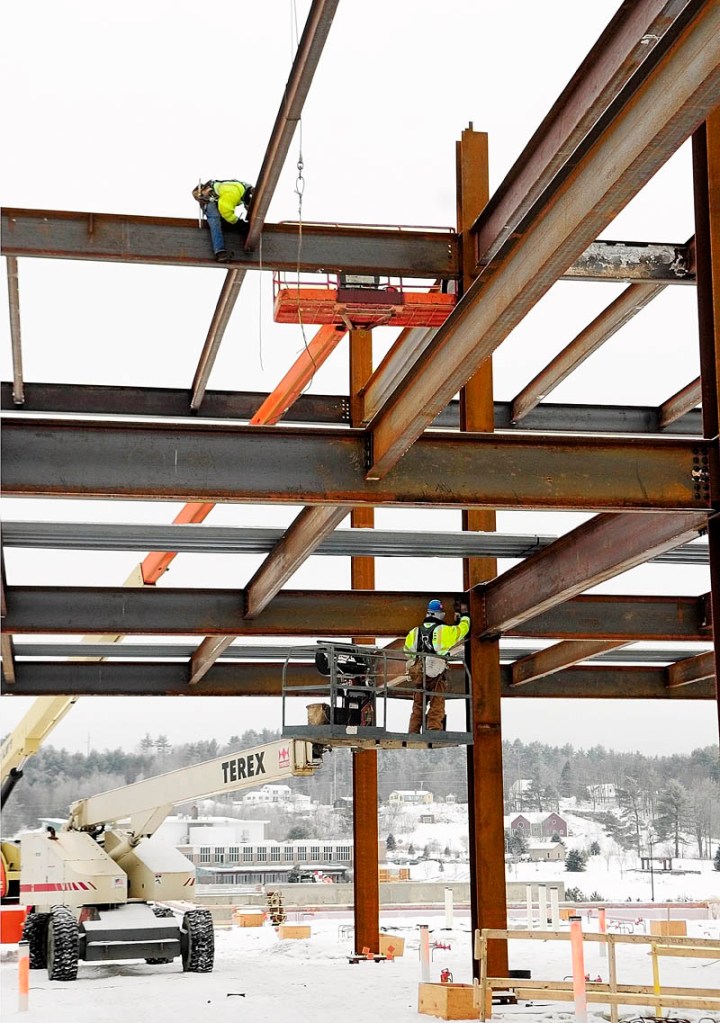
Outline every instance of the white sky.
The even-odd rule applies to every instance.
[[[257,177],[293,59],[293,5],[288,0],[203,9],[181,0],[99,6],[86,0],[30,0],[4,10],[2,57],[7,155],[0,167],[0,197],[8,206],[195,217],[190,190],[200,177]],[[305,220],[454,226],[455,141],[469,123],[489,133],[491,190],[495,189],[620,3],[448,0],[442,7],[424,0],[341,0],[306,106],[302,126]],[[20,292],[25,380],[189,388],[223,279],[223,271],[24,259],[20,261]],[[657,405],[698,374],[695,290],[670,287],[553,393],[552,400]],[[715,704],[511,700],[504,705],[504,737],[658,752],[683,751],[718,741]],[[278,701],[94,699],[80,701],[49,741],[70,748],[132,746],[147,731],[181,742],[214,736],[222,740],[249,727],[279,727]],[[210,388],[270,391],[302,349],[300,328],[273,324],[270,274],[250,273],[246,279],[210,381]],[[503,345],[495,358],[496,397],[508,401],[623,288],[618,285],[563,283],[556,285]],[[624,240],[685,241],[693,232],[690,156],[687,144],[601,236]],[[119,585],[138,562],[138,554],[6,551],[9,583]],[[170,522],[180,506],[159,503],[7,501],[4,518]],[[164,585],[244,586],[260,558],[185,555],[176,559]],[[378,589],[460,589],[461,563],[384,559],[377,564]],[[700,594],[710,587],[706,569],[648,567],[604,584],[603,593]],[[343,588],[349,586],[349,560],[312,557],[290,583],[291,588]],[[562,533],[584,518],[577,514],[504,512],[497,517],[500,531]],[[402,509],[377,511],[377,527],[459,529],[458,513]],[[215,509],[209,524],[284,525],[298,509],[233,505]],[[270,209],[269,220],[296,219],[297,136]],[[347,348],[342,344],[310,385],[317,394],[347,390]],[[0,311],[2,379],[12,376],[6,312]],[[31,701],[5,699],[4,727],[13,727]],[[377,330],[376,362],[397,332]],[[297,3],[297,22],[301,31],[310,4]]]

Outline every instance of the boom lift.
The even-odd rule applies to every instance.
[[[17,782],[22,778],[25,765],[30,758],[37,753],[45,738],[56,726],[76,701],[76,696],[38,697],[15,729],[4,739],[0,748],[0,777],[1,781],[0,806],[4,807]],[[19,861],[19,848],[16,842],[2,842],[0,865],[0,896],[9,902],[18,901],[20,868]]]
[[[23,937],[29,942],[30,968],[47,968],[50,980],[75,980],[80,960],[97,962],[143,958],[149,963],[168,963],[180,955],[185,972],[211,972],[214,960],[214,933],[209,910],[188,910],[179,924],[170,908],[155,903],[192,898],[196,866],[176,849],[157,840],[147,843],[176,804],[291,777],[312,775],[322,763],[321,748],[309,741],[283,739],[175,771],[75,802],[62,829],[23,835],[20,897],[29,907]]]

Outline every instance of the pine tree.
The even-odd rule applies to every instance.
[[[662,837],[670,837],[674,844],[674,856],[680,857],[681,833],[689,823],[689,812],[690,808],[688,793],[684,786],[675,779],[671,779],[664,790],[659,793],[657,805],[657,817],[655,823],[658,834]]]
[[[387,835],[386,844],[386,849],[389,853],[396,850],[396,841],[392,833]]]
[[[567,854],[565,862],[565,867],[568,872],[585,872],[585,859],[582,853],[576,849],[571,849]]]
[[[720,846],[718,846],[714,859],[713,863],[715,871],[720,871]]]

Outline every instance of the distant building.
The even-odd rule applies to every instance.
[[[389,803],[394,805],[403,804],[430,804],[434,802],[434,797],[432,793],[426,790],[394,790],[389,795]]]
[[[567,821],[558,813],[553,811],[548,813],[544,812],[526,812],[509,817],[509,830],[521,833],[526,837],[549,838],[556,834],[561,838],[567,837],[568,833]]]
[[[259,789],[251,791],[245,794],[243,798],[243,803],[250,804],[273,804],[277,805],[290,803],[292,800],[292,790],[288,785],[266,784]]]
[[[566,855],[566,851],[562,843],[549,841],[536,841],[529,844],[528,852],[530,860],[534,862],[547,861],[557,861],[564,860]]]

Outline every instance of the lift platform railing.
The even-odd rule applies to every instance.
[[[411,747],[416,748],[468,744],[473,740],[467,726],[470,694],[467,678],[463,686],[454,685],[443,692],[454,728],[408,734],[407,725],[399,725],[400,716],[409,719],[409,701],[419,695],[422,701],[423,722],[428,701],[435,693],[433,681],[426,677],[425,667],[426,655],[418,654],[422,678],[410,678],[407,673],[408,661],[402,650],[324,641],[315,647],[291,648],[283,666],[282,691],[282,728],[284,737],[303,738],[319,743],[360,747]],[[314,665],[318,677],[311,681],[308,677],[309,663]]]

